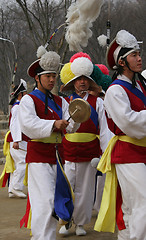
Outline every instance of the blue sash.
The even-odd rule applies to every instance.
[[[61,120],[62,118],[62,110],[60,106],[56,103],[59,109],[56,108],[54,101],[52,101],[52,100],[48,98],[48,107],[50,108],[57,113]],[[43,102],[45,103],[45,94],[39,90],[38,89],[34,89],[36,90],[33,90],[30,94],[37,97],[39,99]]]
[[[19,105],[20,103],[20,101],[18,101],[16,102],[11,106]]]
[[[71,221],[72,216],[74,208],[74,194],[72,188],[66,175],[63,168],[62,163],[58,150],[56,150],[57,169],[57,175],[55,192],[54,205],[54,211],[55,215],[61,219],[66,223]]]
[[[141,99],[145,106],[146,104],[146,98],[144,94],[140,90],[135,87],[134,89],[132,86],[132,84],[123,80],[118,79],[116,80],[111,84],[113,85],[114,84],[118,84],[125,87],[140,99]]]

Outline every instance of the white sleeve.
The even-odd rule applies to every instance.
[[[131,105],[128,97],[125,91],[121,86],[117,85],[113,85],[107,90],[104,101],[104,105],[106,110],[108,114],[108,117],[112,119],[117,126],[127,135],[131,137],[136,137],[134,138],[140,139],[144,137],[146,137],[146,110],[143,110],[139,112],[137,112],[131,109]]]
[[[35,139],[48,137],[50,136],[52,132],[53,126],[55,120],[48,120],[40,119],[37,115],[35,109],[35,105],[33,100],[29,95],[25,95],[21,100],[19,107],[20,107],[19,112],[19,117],[21,125],[22,132],[27,136],[32,139]]]
[[[104,152],[107,146],[109,141],[113,135],[113,134],[109,129],[107,123],[105,112],[103,105],[103,101],[102,99],[98,97],[97,99],[96,106],[96,110],[98,114],[99,127],[100,133],[100,146],[102,150],[102,152]]]
[[[22,137],[20,125],[18,113],[19,109],[19,105],[16,104],[16,105],[12,107],[11,111],[12,117],[11,115],[10,125],[10,129],[12,137],[14,142],[20,142],[22,139]]]
[[[62,100],[62,110],[63,114],[62,118],[66,120],[70,119],[69,120],[69,124],[66,129],[66,130],[68,133],[72,133],[76,131],[78,131],[76,130],[80,127],[80,123],[78,123],[74,122],[72,118],[69,119],[70,115],[69,114],[69,103],[62,97],[61,96]]]

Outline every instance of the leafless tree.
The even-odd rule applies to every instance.
[[[0,8],[0,37],[6,38],[11,40],[15,43],[18,59],[18,66],[15,79],[15,84],[17,84],[20,78],[24,78],[27,82],[32,84],[33,82],[27,75],[27,68],[36,58],[36,53],[38,46],[47,44],[46,43],[59,26],[65,22],[66,18],[67,8],[76,0],[36,0],[32,1],[26,0],[14,0],[12,4],[8,3],[7,8]],[[107,31],[107,20],[110,20],[111,24],[111,36],[110,40],[112,41],[116,34],[120,29],[124,29],[134,34],[138,40],[143,41],[142,50],[143,65],[146,69],[146,55],[145,51],[146,47],[145,39],[146,35],[145,29],[146,17],[145,11],[146,7],[146,1],[140,0],[135,1],[125,0],[127,1],[119,0],[105,0],[98,18],[93,24],[92,30],[93,34],[89,40],[88,46],[82,50],[91,56],[93,63],[101,63],[106,64],[105,54],[106,56],[106,47],[100,47],[96,37],[102,34],[106,35]],[[8,104],[9,87],[12,79],[15,60],[13,45],[2,41],[0,41],[0,52],[1,50],[0,59],[1,62],[0,67],[0,83],[2,87],[0,90],[0,109],[5,113],[7,112]],[[57,34],[54,35],[47,48],[49,50],[53,50],[59,53],[61,57],[61,62],[64,63],[68,62],[70,58],[75,52],[70,52],[66,41],[65,40],[65,25],[58,30]]]

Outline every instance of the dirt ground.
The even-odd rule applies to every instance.
[[[3,188],[0,188],[0,240],[28,240],[31,238],[30,235],[30,230],[27,229],[23,227],[20,230],[19,224],[20,220],[23,216],[25,212],[26,204],[27,200],[25,199],[13,199],[8,198],[8,191],[7,187]],[[85,230],[87,231],[87,235],[85,236],[76,236],[74,230],[74,225],[70,230],[70,232],[68,236],[63,236],[59,234],[58,235],[58,230],[60,227],[58,224],[57,231],[57,240],[74,240],[78,239],[78,240],[82,239],[87,240],[94,240],[98,239],[103,240],[113,240],[117,239],[117,235],[115,232],[114,234],[110,233],[100,233],[93,230],[95,221],[96,221],[96,213],[97,212],[93,211],[91,223],[86,225],[85,226]],[[0,165],[0,175],[1,173],[4,165]],[[25,189],[25,192],[27,192],[27,189]]]

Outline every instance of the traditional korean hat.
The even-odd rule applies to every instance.
[[[97,86],[97,85],[102,87],[102,88],[105,92],[110,84],[111,84],[112,80],[110,76],[105,74],[101,71],[104,71],[100,69],[102,65],[102,69],[103,67],[103,65],[102,64],[98,64],[101,66],[97,66],[97,64],[93,64],[89,55],[85,53],[81,52],[75,54],[71,57],[70,62],[64,65],[60,73],[60,77],[62,82],[63,82],[64,86],[62,89],[62,91],[74,90],[74,80],[83,75],[87,77],[90,81],[90,86],[88,90],[93,90],[98,87]]]
[[[117,68],[119,59],[127,56],[131,53],[139,49],[140,48],[138,42],[134,36],[127,31],[125,30],[120,30],[117,34],[115,38],[111,43],[108,48],[107,51],[106,57],[109,68],[113,70]]]
[[[37,51],[37,55],[38,59],[32,63],[29,67],[27,71],[28,75],[34,78],[36,74],[37,75],[40,75],[48,73],[56,73],[59,68],[60,62],[60,57],[57,53],[53,51],[49,51],[49,52],[44,48],[46,47],[40,46]]]
[[[37,51],[37,55],[38,59],[32,63],[29,67],[27,71],[28,75],[34,78],[35,78],[36,75],[40,76],[41,75],[51,73],[57,73],[58,68],[59,70],[60,61],[60,57],[56,52],[52,51],[50,51],[48,52],[44,46],[40,46]],[[54,99],[53,95],[50,91],[46,90],[45,105],[45,114],[49,113],[48,112],[48,98],[49,96],[53,100],[55,104],[57,109],[58,109],[58,107]],[[42,85],[41,80],[41,79],[39,79],[39,80]]]
[[[89,79],[90,83],[89,91],[90,90],[92,90],[97,86],[95,82],[92,78],[91,75],[93,71],[93,64],[89,55],[85,53],[81,52],[74,54],[71,58],[69,63],[65,64],[61,70],[60,75],[61,80],[64,85],[62,91],[67,91],[74,90],[74,81],[81,76],[85,76]]]
[[[18,96],[20,92],[26,92],[27,90],[27,84],[25,80],[21,79],[20,78],[20,82],[19,85],[18,85],[14,87],[14,91],[10,94],[11,99],[9,103],[9,105],[13,105]]]

